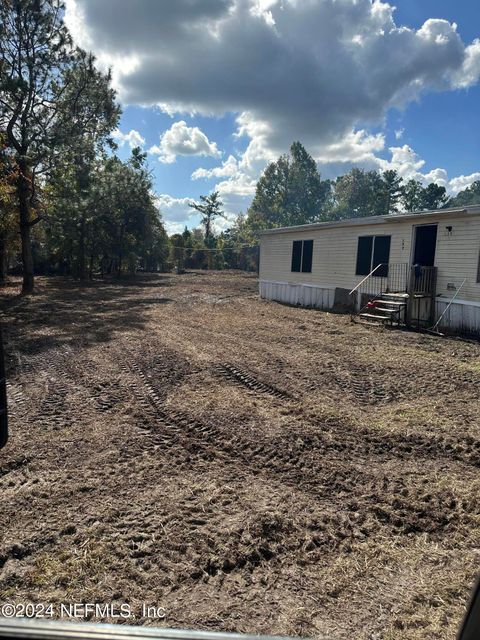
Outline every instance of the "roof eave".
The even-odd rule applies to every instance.
[[[258,232],[261,236],[270,234],[285,233],[346,226],[355,226],[370,225],[412,220],[413,219],[422,219],[437,216],[480,215],[480,204],[475,206],[414,212],[376,216],[364,217],[305,224],[288,227],[281,227],[268,229]]]

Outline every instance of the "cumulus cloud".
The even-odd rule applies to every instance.
[[[237,159],[233,155],[229,155],[229,157],[223,162],[221,166],[215,167],[211,169],[199,168],[193,172],[191,176],[193,180],[204,179],[209,179],[215,177],[234,177],[238,172],[239,168]]]
[[[451,192],[455,195],[466,188],[470,186],[472,183],[480,180],[480,172],[475,172],[467,176],[463,175],[454,178],[449,181],[449,188]]]
[[[136,147],[143,147],[145,143],[145,140],[141,134],[137,131],[133,129],[126,134],[122,132],[118,129],[112,132],[112,137],[119,146],[122,147],[127,143],[131,150]]]
[[[375,153],[383,150],[385,143],[385,138],[383,134],[370,135],[364,130],[360,130],[355,132],[350,132],[335,142],[329,144],[323,145],[316,157],[318,162],[322,163],[340,161],[348,161],[354,163],[361,163],[370,160]]]
[[[389,107],[403,105],[427,91],[470,86],[478,81],[480,73],[480,41],[465,45],[457,32],[456,25],[440,19],[428,19],[418,30],[395,24],[393,5],[378,0],[311,0],[304,2],[293,0],[206,0],[199,3],[177,0],[166,11],[164,4],[143,0],[68,0],[67,15],[77,15],[76,36],[81,39],[88,37],[95,51],[110,58],[116,68],[116,57],[134,57],[137,63],[134,69],[119,70],[120,94],[124,102],[145,105],[163,104],[172,112],[200,112],[205,114],[246,113],[249,129],[264,127],[263,137],[268,148],[276,153],[284,151],[294,138],[307,141],[314,154],[353,131],[359,123],[379,123]]]
[[[182,233],[185,227],[193,228],[200,226],[200,215],[188,205],[194,201],[194,199],[186,197],[177,198],[168,194],[162,194],[155,197],[155,202],[161,213],[166,230],[168,234]],[[226,199],[221,197],[224,205],[225,217],[216,219],[213,224],[213,228],[215,232],[220,232],[225,229],[231,227],[238,213],[244,211],[244,207],[238,208],[239,201],[235,202],[235,198],[228,198],[228,194]]]
[[[402,128],[400,129],[394,131],[394,132],[396,140],[400,140],[403,137],[404,133],[404,129]]]
[[[392,4],[378,0],[201,0],[176,0],[166,11],[164,3],[150,0],[67,0],[66,19],[77,41],[97,53],[102,64],[112,64],[120,99],[126,104],[157,105],[171,115],[182,113],[210,115],[236,114],[238,138],[247,137],[246,151],[238,157],[232,156],[214,168],[198,168],[192,175],[193,180],[214,178],[229,211],[243,210],[254,192],[255,183],[266,164],[288,150],[293,139],[302,141],[327,175],[334,176],[333,167],[346,171],[352,166],[383,169],[396,168],[405,179],[412,177],[425,182],[434,177],[453,191],[467,176],[450,179],[439,168],[425,173],[425,162],[407,144],[389,148],[390,159],[385,159],[385,136],[368,132],[368,126],[382,124],[390,107],[401,108],[428,92],[466,88],[477,83],[480,77],[480,40],[464,44],[455,24],[442,19],[429,19],[417,29],[396,23]],[[171,127],[152,150],[164,162],[173,162],[178,155],[221,156],[216,146],[197,127],[188,127],[182,119]],[[403,131],[398,129],[396,139],[401,140]]]
[[[157,206],[161,212],[165,227],[169,234],[180,233],[184,230],[185,225],[193,226],[197,215],[189,205],[193,200],[187,197],[179,198],[174,197],[168,194],[161,194],[156,197],[155,201]]]
[[[189,207],[189,204],[193,202],[192,198],[185,197],[181,198],[177,198],[167,194],[161,194],[156,197],[156,203],[163,215],[168,216],[169,220],[174,221],[182,220],[186,217],[194,215],[194,210]]]
[[[480,75],[480,39],[476,39],[472,44],[466,47],[465,54],[461,68],[453,74],[453,82],[456,87],[461,88],[465,88],[473,85],[478,82]]]
[[[160,162],[167,163],[171,163],[175,162],[177,156],[205,156],[220,157],[221,154],[215,142],[210,142],[205,134],[197,127],[188,127],[185,121],[181,120],[172,124],[171,128],[164,132],[160,139],[160,144],[152,146],[148,151],[152,154],[158,155]]]
[[[421,172],[425,165],[425,161],[408,145],[404,145],[400,147],[390,147],[389,150],[391,156],[389,160],[375,158],[378,170],[395,169],[404,180],[414,179],[426,185],[432,182],[445,187],[447,191],[450,195],[456,195],[460,191],[471,185],[475,181],[480,179],[480,172],[450,178],[447,171],[443,168],[436,168],[427,172]]]

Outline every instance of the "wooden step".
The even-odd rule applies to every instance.
[[[388,298],[392,298],[400,300],[401,299],[406,299],[410,296],[409,295],[408,293],[385,293],[381,295],[383,296],[382,297]]]
[[[406,306],[406,302],[397,301],[381,298],[373,301],[376,302],[374,303],[393,305],[393,306],[402,307]]]
[[[359,316],[363,318],[379,320],[380,321],[384,321],[386,320],[391,321],[391,316],[380,315],[368,313],[360,313]]]
[[[394,308],[394,309],[377,306],[376,305],[375,310],[378,311],[392,314],[395,313],[395,314],[400,312],[400,308]]]

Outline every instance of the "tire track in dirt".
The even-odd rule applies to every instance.
[[[348,424],[335,418],[328,422],[327,431],[337,436],[321,443],[323,450],[349,450],[352,454],[359,453],[367,454],[374,453],[378,454],[387,453],[403,457],[415,454],[430,458],[431,456],[442,457],[477,467],[480,466],[480,441],[470,436],[460,436],[455,439],[444,436],[424,436],[420,434],[411,434],[404,436],[397,434],[381,434],[377,431],[360,428],[355,424]],[[362,369],[353,367],[352,373],[342,376],[327,367],[339,387],[352,394],[360,405],[386,403],[395,400],[395,394],[384,386],[371,375],[367,377]],[[278,390],[258,382],[254,376],[237,370],[229,366],[240,375],[233,376],[224,364],[214,369],[226,374],[222,376],[228,380],[232,380],[254,392],[269,394],[269,389],[274,389],[272,395],[294,403],[300,403],[302,399],[291,393]],[[326,428],[325,424],[312,423],[314,427],[322,431]],[[303,417],[310,419],[301,406],[298,411]],[[363,442],[359,441],[359,436]]]
[[[121,386],[117,380],[102,382],[94,382],[90,385],[85,385],[89,392],[93,400],[93,405],[95,409],[101,412],[107,412],[115,408],[122,402],[124,395],[122,392]]]
[[[99,382],[92,374],[96,366],[79,344],[74,344],[51,348],[42,354],[33,354],[22,363],[22,370],[27,376],[32,373],[36,373],[41,364],[42,372],[47,375],[46,384],[46,395],[41,400],[37,407],[29,407],[32,412],[31,420],[33,424],[59,430],[69,427],[74,423],[75,419],[68,404],[68,397],[72,390],[82,388],[90,400],[89,405],[99,412],[108,412],[123,401],[124,394],[120,385],[116,380],[103,381]],[[20,407],[25,407],[26,403],[25,398]]]
[[[456,498],[451,496],[430,494],[428,498],[423,499],[421,494],[414,491],[408,500],[397,496],[398,485],[384,477],[376,477],[357,469],[352,473],[351,461],[355,453],[383,455],[393,453],[402,458],[407,451],[397,442],[386,448],[383,439],[363,433],[364,442],[358,442],[358,431],[353,439],[344,428],[333,432],[331,427],[324,433],[308,436],[293,433],[270,442],[251,443],[237,434],[233,437],[227,436],[223,430],[211,425],[205,425],[187,415],[167,410],[139,364],[130,362],[129,369],[140,378],[142,385],[131,383],[138,397],[149,403],[155,410],[156,422],[152,429],[160,427],[171,434],[168,445],[175,455],[175,446],[182,444],[190,453],[207,460],[216,458],[220,450],[222,459],[228,459],[234,466],[239,462],[252,473],[269,473],[300,490],[312,492],[318,497],[352,493],[362,487],[365,495],[361,507],[375,516],[377,520],[399,534],[426,532],[440,534],[450,525],[450,529],[464,524],[465,518],[470,519],[478,505],[464,506],[454,525],[441,506]],[[328,478],[322,478],[322,485],[320,489],[317,470],[329,465],[327,454],[334,452],[342,457],[336,462],[349,472],[335,470]],[[186,437],[185,441],[181,439],[182,432]],[[379,485],[383,490],[378,494]]]
[[[20,418],[27,412],[27,399],[23,390],[20,384],[14,383],[7,381],[6,385],[7,393],[8,407],[9,417]]]
[[[224,378],[248,389],[255,392],[264,393],[279,398],[288,400],[293,399],[292,395],[288,393],[261,381],[253,375],[240,369],[229,363],[224,363],[215,366],[214,370],[219,376]]]
[[[32,458],[30,457],[22,457],[10,461],[4,464],[0,468],[0,479],[12,472],[27,466],[31,462]]]

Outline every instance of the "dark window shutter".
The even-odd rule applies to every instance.
[[[293,241],[292,255],[291,270],[293,272],[301,272],[302,250],[302,241]]]
[[[312,270],[313,241],[314,240],[304,240],[303,245],[302,271],[303,272],[310,273]]]
[[[373,240],[373,236],[364,236],[358,238],[357,258],[356,267],[356,275],[368,275],[371,270],[371,260]]]
[[[388,266],[390,255],[391,236],[375,236],[374,249],[372,268],[373,270],[377,265],[382,264],[382,266],[375,272],[374,276],[380,277],[384,277],[388,276]]]

